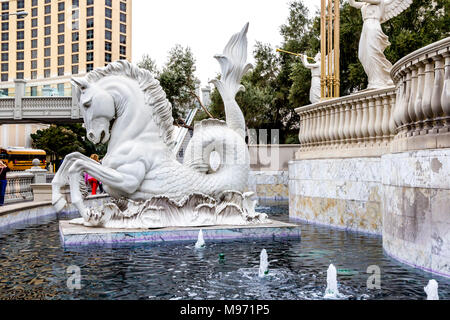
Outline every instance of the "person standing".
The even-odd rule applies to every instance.
[[[90,185],[92,190],[91,194],[96,196],[96,192],[98,187],[98,180],[86,173],[85,174],[85,182]],[[96,161],[97,162],[99,162],[99,156],[96,154],[92,154],[90,158]]]
[[[6,175],[8,171],[10,171],[9,167],[6,166],[3,161],[0,161],[0,206],[2,206],[4,205],[5,195],[7,184],[7,179]]]

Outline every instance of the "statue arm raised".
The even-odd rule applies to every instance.
[[[358,9],[361,9],[363,7],[363,3],[359,2],[357,2],[354,0],[349,0],[349,2],[350,6],[354,7]]]

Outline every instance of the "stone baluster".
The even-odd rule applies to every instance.
[[[319,134],[320,140],[320,146],[321,146],[325,145],[325,136],[326,118],[326,107],[322,107],[321,110],[321,122]]]
[[[402,115],[403,99],[405,92],[406,88],[405,87],[405,73],[401,72],[399,72],[399,78],[396,90],[396,103],[394,107],[393,114],[394,121],[396,126],[396,128],[400,128],[403,125],[402,120]]]
[[[361,142],[362,136],[362,132],[361,128],[362,122],[362,104],[360,100],[357,100],[355,103],[356,107],[356,111],[355,130],[355,136],[356,142],[359,144]]]
[[[313,110],[312,111],[312,119],[311,138],[311,147],[313,147],[316,145],[317,141],[317,135],[318,119],[319,112],[315,109]]]
[[[339,109],[339,128],[338,132],[339,140],[339,145],[342,145],[344,142],[344,138],[345,138],[344,134],[345,120],[345,105],[341,103],[337,106]]]
[[[424,124],[424,135],[432,128],[433,116],[433,112],[431,106],[431,100],[434,82],[434,69],[433,62],[430,58],[425,61],[425,70],[424,89],[422,105],[422,111],[424,115],[425,119]]]
[[[369,122],[369,118],[368,101],[365,99],[364,98],[362,105],[362,123],[361,127],[363,143],[364,142],[365,144],[368,140],[369,135],[368,126]]]
[[[431,99],[431,107],[434,117],[435,122],[434,127],[435,133],[438,133],[440,127],[444,125],[442,122],[443,118],[443,111],[441,101],[442,92],[443,88],[444,80],[444,61],[440,55],[433,57],[435,66],[434,73],[434,82]]]
[[[425,77],[424,69],[424,65],[422,62],[418,62],[418,79],[417,86],[416,95],[413,102],[414,102],[414,110],[416,118],[415,128],[416,132],[413,134],[416,135],[421,130],[424,118],[424,115],[422,111],[422,103],[424,87],[424,75]]]
[[[406,70],[405,90],[402,103],[401,110],[401,115],[402,129],[407,129],[407,127],[411,122],[408,111],[409,102],[411,91],[411,73],[409,69]]]
[[[350,126],[350,132],[351,142],[352,144],[356,143],[357,139],[356,132],[356,127],[357,113],[356,108],[357,110],[357,102],[355,101],[351,101],[351,111],[350,119],[351,117]]]
[[[329,133],[330,123],[331,115],[330,117],[331,108],[332,107],[328,106],[325,111],[325,125],[323,130],[323,134],[324,140],[323,138],[324,144],[324,145],[329,146],[330,144],[330,137]]]
[[[368,105],[368,136],[371,143],[374,141],[376,135],[375,130],[375,119],[376,115],[375,110],[375,99],[371,97],[367,100],[369,100]]]
[[[390,112],[389,129],[390,135],[391,137],[395,135],[396,133],[396,126],[397,128],[394,118],[395,108],[397,101],[396,97],[395,95],[391,95],[389,98]]]
[[[313,136],[314,118],[314,112],[310,110],[308,111],[307,112],[307,126],[306,139],[307,141],[306,146],[308,149],[312,146],[313,140]]]
[[[410,94],[408,100],[408,114],[411,121],[410,124],[410,129],[412,133],[414,130],[414,124],[417,120],[416,114],[415,111],[415,98],[417,94],[417,79],[418,77],[417,72],[417,68],[414,64],[410,67],[411,71],[411,87]]]
[[[332,105],[330,111],[330,124],[328,130],[328,134],[330,141],[330,146],[334,144],[335,137],[334,134],[334,130],[336,111],[336,107],[335,109]]]
[[[383,136],[382,124],[383,118],[383,112],[382,97],[378,96],[375,99],[375,124],[374,122],[375,137],[377,142],[382,140]]]
[[[442,55],[445,59],[444,74],[444,80],[442,93],[441,98],[441,104],[443,111],[444,115],[446,118],[446,126],[448,131],[450,128],[450,52],[446,52]]]
[[[351,105],[349,102],[345,102],[344,128],[343,130],[344,138],[345,139],[344,143],[347,144],[350,142],[351,136],[350,132],[351,114]]]
[[[337,147],[339,144],[339,136],[340,118],[340,110],[339,106],[333,106],[335,115],[334,120],[335,118],[333,132],[334,141],[334,145]]]
[[[301,112],[300,114],[299,112],[299,118],[300,118],[299,122],[300,124],[300,128],[298,138],[299,138],[299,142],[302,146],[304,145],[304,141],[305,125],[305,112]]]

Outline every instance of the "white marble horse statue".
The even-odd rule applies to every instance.
[[[174,144],[172,107],[158,81],[149,72],[126,61],[118,61],[92,71],[83,78],[73,78],[73,82],[79,89],[78,94],[88,138],[92,143],[108,143],[107,153],[100,164],[79,153],[73,153],[67,156],[52,182],[52,202],[57,211],[63,210],[67,203],[60,190],[67,183],[70,187],[71,200],[81,214],[81,218],[72,221],[87,226],[111,228],[154,228],[172,226],[194,226],[228,224],[246,224],[264,222],[266,215],[254,212],[255,202],[250,199],[252,193],[246,193],[249,165],[249,155],[245,140],[245,124],[243,115],[235,100],[235,95],[241,87],[240,80],[249,67],[246,63],[247,37],[248,23],[243,30],[232,37],[221,56],[216,56],[222,66],[222,79],[216,82],[225,103],[226,121],[211,119],[205,120],[195,125],[193,138],[187,148],[183,165],[178,162],[172,150]],[[80,186],[84,172],[101,182],[113,201],[97,208],[86,208]],[[215,172],[211,167],[208,159],[213,150],[221,156],[221,164]]]

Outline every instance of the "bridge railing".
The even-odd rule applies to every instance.
[[[7,185],[5,195],[5,204],[18,203],[16,202],[33,201],[33,195],[31,185],[33,183],[34,175],[35,174],[23,172],[15,172],[7,174]]]

